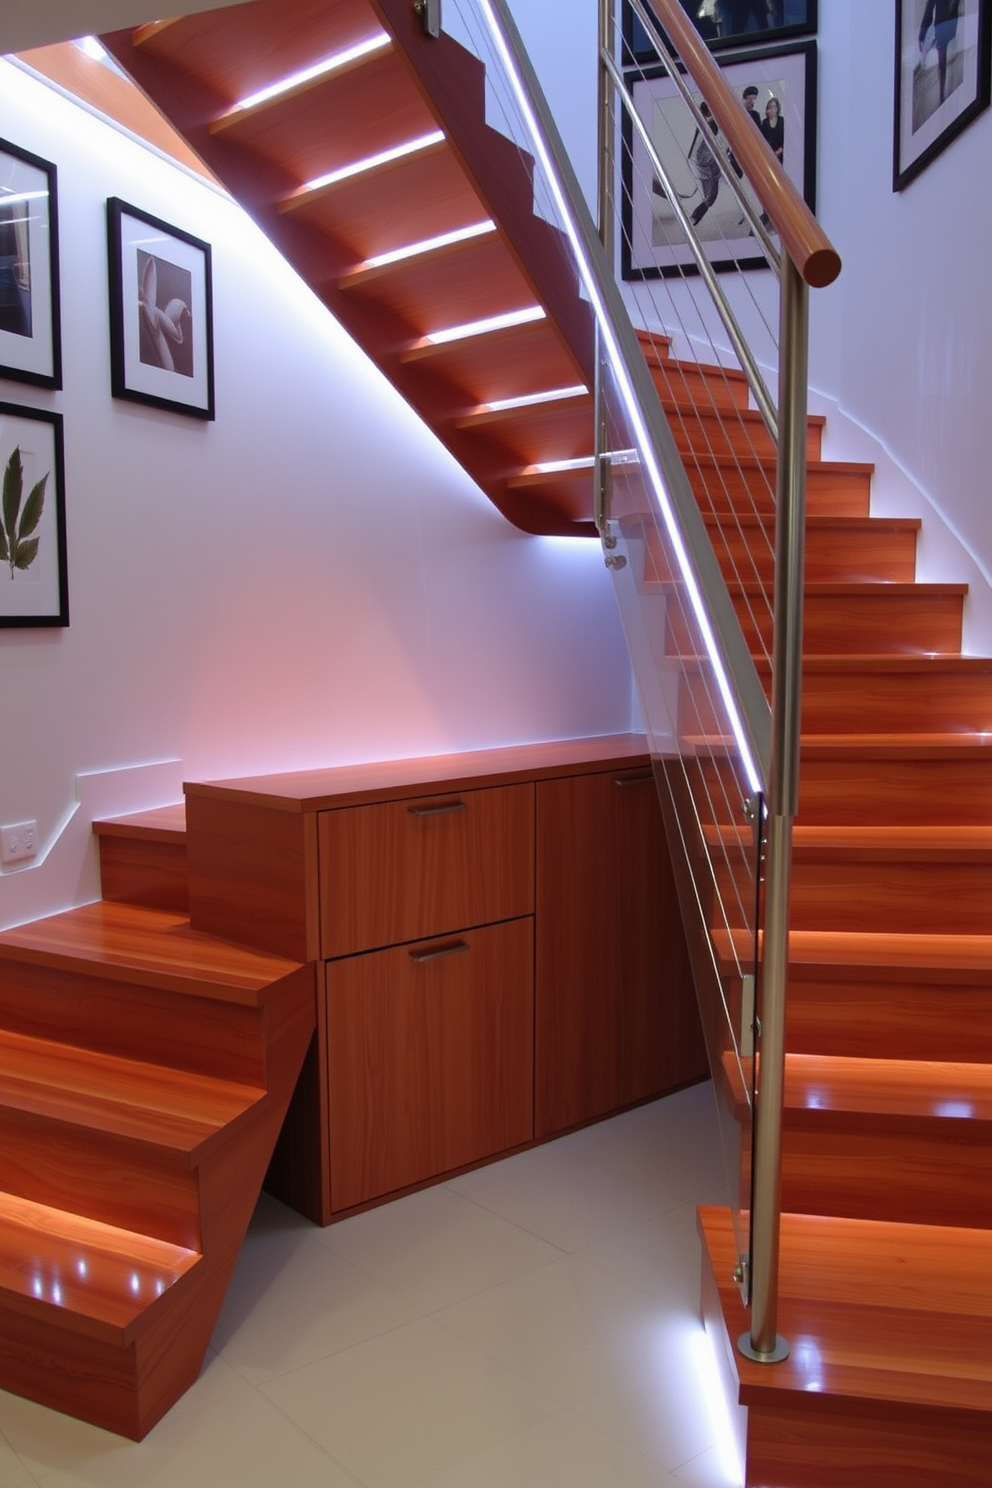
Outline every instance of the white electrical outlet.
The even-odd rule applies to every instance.
[[[37,854],[37,821],[29,821],[0,827],[0,862],[8,864],[32,858]]]

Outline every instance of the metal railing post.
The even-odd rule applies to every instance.
[[[790,259],[783,254],[781,280],[779,419],[772,687],[772,734],[761,968],[762,988],[752,1183],[751,1330],[737,1341],[742,1354],[762,1362],[776,1362],[788,1356],[788,1343],[777,1334],[781,1143],[785,1064],[785,1023],[793,821],[798,807],[802,662],[808,348],[808,288]]]
[[[614,128],[614,98],[612,78],[601,63],[598,68],[598,229],[608,261],[613,265],[615,257],[615,208],[614,175],[611,144]],[[608,535],[610,471],[608,467],[605,403],[602,375],[603,360],[600,327],[597,318],[595,340],[594,429],[595,483],[594,520],[604,547],[616,542]],[[614,43],[616,16],[615,0],[599,0],[599,56],[611,51]]]

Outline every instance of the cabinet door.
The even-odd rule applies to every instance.
[[[438,940],[399,946],[326,964],[332,1210],[337,1212],[533,1139],[533,921],[528,917]]]
[[[350,807],[320,813],[319,835],[322,956],[328,959],[533,914],[534,850],[534,786],[527,783]]]
[[[705,1076],[706,1061],[662,817],[653,778],[647,769],[599,773],[537,783],[537,884],[535,1136],[545,1136]]]

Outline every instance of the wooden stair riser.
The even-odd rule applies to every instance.
[[[197,1173],[182,1154],[114,1138],[102,1133],[0,1110],[0,1190],[192,1249],[200,1249],[199,1186]]]
[[[789,977],[787,1024],[787,1046],[794,1053],[840,1057],[874,1058],[882,1048],[894,1059],[992,1063],[992,970],[986,973],[984,985],[977,980],[965,983],[948,980],[914,980],[910,974],[897,981],[878,977],[840,980],[836,968],[824,967],[817,976],[816,967],[791,965]]]
[[[142,1060],[249,1085],[263,1085],[265,1078],[265,1056],[260,1010],[196,995],[184,996],[168,990],[101,975],[95,965],[92,974],[60,970],[58,965],[25,964],[5,955],[0,962],[0,1026],[31,1037],[46,1038],[56,1028],[61,1041],[128,1059]]]
[[[729,460],[714,463],[701,458],[687,464],[690,484],[703,513],[772,516],[774,512],[775,470],[771,461],[762,466]],[[812,516],[857,517],[868,518],[869,512],[871,469],[866,466],[847,466],[833,463],[813,465],[807,472],[807,511]]]
[[[958,593],[948,593],[919,586],[909,593],[888,585],[864,586],[864,592],[839,595],[807,592],[804,605],[803,638],[805,655],[882,654],[954,654],[961,644],[963,597]],[[769,607],[772,596],[756,592],[740,593],[739,586],[730,583],[732,600],[750,650],[771,653],[773,622]],[[683,607],[676,601],[668,606],[667,652],[673,656],[697,654],[699,645],[694,626],[685,625]]]
[[[782,1208],[798,1214],[833,1214],[849,1218],[992,1229],[992,1131],[989,1124],[950,1118],[927,1120],[867,1114],[785,1111],[782,1140]]]
[[[866,753],[859,759],[848,756],[834,761],[811,748],[803,752],[801,759],[799,822],[808,825],[824,824],[861,826],[878,825],[992,825],[992,752],[977,747],[972,751],[960,750],[936,756],[927,754],[925,744],[917,757],[895,757],[879,752]],[[857,749],[857,740],[852,740],[852,753]]]
[[[710,412],[703,407],[689,407],[662,397],[665,413],[677,448],[691,465],[693,455],[733,460],[737,455],[771,461],[775,460],[775,446],[760,415],[750,411],[726,412],[722,416]],[[820,462],[822,443],[822,420],[810,420],[807,429],[806,455],[809,461]]]
[[[915,576],[917,531],[913,525],[863,518],[812,518],[807,525],[805,545],[805,571],[807,583],[912,583]],[[759,523],[755,518],[707,518],[707,528],[726,582],[761,583],[770,589],[774,576],[774,520]],[[655,532],[648,529],[642,577],[648,582],[671,582],[678,573]]]
[[[663,403],[667,400],[677,402],[691,401],[706,409],[721,409],[731,412],[748,408],[748,392],[746,382],[742,374],[723,376],[709,368],[689,362],[670,360],[659,366],[649,359],[649,369]]]
[[[795,929],[879,932],[906,934],[988,935],[992,885],[992,853],[982,853],[980,860],[936,861],[926,856],[913,861],[910,847],[902,861],[873,861],[855,853],[818,861],[808,861],[798,852],[793,863],[790,924]]]
[[[188,886],[185,842],[173,844],[101,837],[99,841],[101,886],[101,897],[114,902],[134,904],[184,914],[188,913]]]
[[[983,854],[984,861],[941,861],[919,854],[914,862],[910,846],[901,860],[873,860],[855,849],[847,853],[818,854],[811,859],[799,848],[794,854],[791,879],[790,926],[793,931],[809,931],[936,935],[987,935],[992,897],[992,853]],[[749,867],[734,854],[729,857],[718,851],[714,855],[715,884],[725,904],[748,895],[750,883]]]
[[[798,826],[992,826],[992,752],[976,744],[972,748],[932,746],[925,742],[903,749],[867,744],[855,734],[842,750],[825,749],[821,741],[803,744],[800,759]],[[739,823],[746,790],[739,764],[718,755],[696,759],[698,809],[705,824],[727,826]]]

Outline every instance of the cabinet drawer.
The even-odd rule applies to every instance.
[[[322,812],[319,823],[321,955],[331,958],[530,914],[534,895],[534,785],[524,784],[420,797]]]
[[[533,1133],[533,921],[528,917],[438,940],[393,948],[325,964],[329,1088],[331,1208],[337,1212],[531,1140]]]

